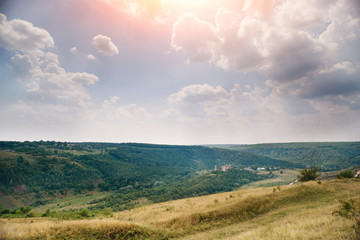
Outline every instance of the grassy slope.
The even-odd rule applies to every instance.
[[[63,221],[48,219],[22,219],[0,220],[0,239],[32,237],[49,238],[53,237],[57,239],[68,237],[72,239],[102,239],[106,238],[149,239],[163,239],[167,237],[171,239],[351,239],[356,239],[352,225],[352,221],[331,215],[339,204],[338,199],[358,198],[360,194],[360,182],[356,180],[344,181],[335,180],[319,184],[314,182],[293,186],[282,186],[280,191],[273,192],[273,188],[265,188],[251,189],[180,200],[145,206],[117,213],[112,218],[75,221]]]
[[[56,198],[48,203],[34,208],[32,211],[35,213],[44,213],[47,209],[58,211],[75,210],[79,210],[83,208],[86,208],[92,205],[91,202],[95,199],[103,198],[109,195],[109,193],[105,192],[92,192],[94,193],[90,193],[79,195],[73,195],[69,194],[69,196],[65,197],[60,196]]]
[[[240,189],[243,190],[261,187],[270,187],[282,185],[286,185],[296,180],[299,174],[299,171],[287,169],[283,169],[281,174],[280,170],[276,171],[272,171],[272,172],[275,176],[275,178],[267,179],[259,181],[249,183],[241,187]],[[265,175],[268,172],[264,172]]]

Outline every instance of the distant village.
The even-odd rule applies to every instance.
[[[225,172],[230,169],[232,169],[232,165],[230,164],[225,164],[227,165],[222,165],[219,169],[217,165],[216,164],[214,170],[217,171],[221,171]]]
[[[219,167],[216,165],[215,164],[214,170],[217,171],[221,171],[226,172],[228,170],[233,168],[231,164],[225,164],[227,165],[223,165]],[[251,171],[266,171],[267,169],[263,167],[259,167],[255,169],[250,167],[246,167],[245,169],[244,167],[244,170]],[[272,170],[276,170],[276,168],[272,168]]]

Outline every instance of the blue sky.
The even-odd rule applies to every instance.
[[[1,140],[35,140],[162,143],[171,144],[195,144],[285,142],[310,141],[358,141],[360,134],[360,5],[357,0],[306,0],[302,1],[282,0],[192,0],[95,0],[91,1],[79,0],[48,1],[44,0],[2,0],[0,5],[0,122]]]

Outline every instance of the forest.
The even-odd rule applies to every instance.
[[[0,142],[0,189],[2,197],[0,199],[0,210],[7,208],[14,209],[21,206],[37,207],[67,196],[98,192],[109,193],[102,197],[92,200],[89,209],[98,210],[109,208],[116,210],[121,210],[135,207],[137,199],[143,198],[150,202],[160,202],[177,199],[235,190],[247,183],[273,178],[271,169],[299,169],[311,166],[317,166],[321,171],[338,170],[360,164],[360,150],[359,143],[306,143],[284,144],[240,145],[195,146],[160,145],[136,143],[75,143],[48,141],[28,142],[8,142]],[[214,171],[215,166],[229,165],[233,168],[225,172]],[[243,170],[246,169],[268,169],[267,174],[260,174],[256,171]]]

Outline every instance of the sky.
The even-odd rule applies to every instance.
[[[356,0],[107,0],[0,0],[0,140],[33,141],[40,140],[78,142],[139,142],[163,144],[244,144],[282,142],[360,141],[360,1]]]

